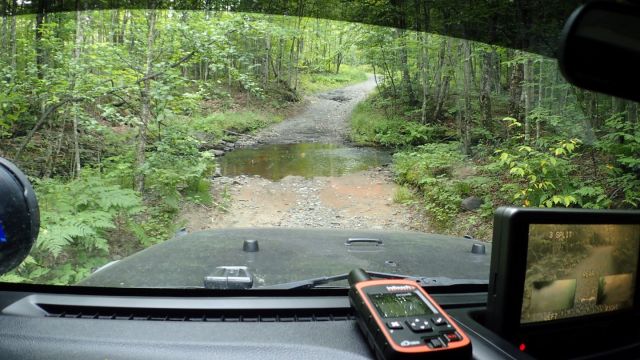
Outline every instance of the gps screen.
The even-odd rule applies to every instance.
[[[406,292],[408,293],[390,294],[375,294],[370,296],[370,298],[378,310],[382,317],[388,318],[393,317],[422,316],[435,314],[424,301],[414,292]]]
[[[530,224],[524,291],[520,322],[524,324],[576,317],[631,308],[633,304],[640,239],[640,225],[616,224]]]

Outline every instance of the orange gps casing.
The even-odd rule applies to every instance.
[[[395,359],[418,358],[438,359],[449,358],[463,359],[471,357],[471,343],[468,337],[440,306],[433,299],[425,290],[414,281],[398,279],[384,279],[362,281],[352,285],[349,292],[351,304],[356,309],[358,325],[366,336],[370,346],[374,349],[377,359]],[[403,317],[383,318],[369,296],[383,293],[400,295],[414,293],[427,302],[433,314],[416,315]]]

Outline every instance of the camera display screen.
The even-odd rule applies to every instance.
[[[520,321],[521,324],[556,320],[632,308],[634,298],[640,239],[640,225],[618,224],[530,224],[523,299]]]

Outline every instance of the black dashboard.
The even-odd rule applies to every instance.
[[[0,358],[126,359],[181,359],[210,358],[233,359],[277,359],[294,358],[317,359],[371,359],[373,355],[358,328],[345,290],[318,290],[314,296],[308,292],[282,296],[269,295],[206,297],[127,295],[120,296],[52,293],[47,292],[0,291]],[[471,339],[473,348],[473,359],[528,359],[533,358],[496,335],[482,325],[486,299],[486,292],[432,294],[434,298],[462,326]],[[580,358],[637,358],[640,354],[640,341],[633,341],[601,353],[581,354]]]
[[[301,358],[310,359],[368,359],[373,357],[357,325],[346,295],[298,296],[264,296],[200,297],[196,298],[176,297],[120,296],[11,292],[0,292],[0,299],[3,310],[0,319],[0,354],[7,358],[123,359],[181,359],[185,358],[266,359]],[[486,293],[453,294],[434,294],[435,299],[455,317],[472,339],[474,359],[511,359],[528,357],[478,324],[473,318],[473,312],[483,312]]]

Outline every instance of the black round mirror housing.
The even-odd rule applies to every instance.
[[[15,268],[26,258],[35,242],[39,232],[40,220],[38,203],[33,189],[27,177],[12,162],[0,157],[0,274],[3,274]]]
[[[640,101],[640,40],[640,6],[629,3],[613,1],[597,1],[588,3],[575,10],[566,23],[561,35],[558,57],[559,68],[567,81],[579,87],[636,101]]]

